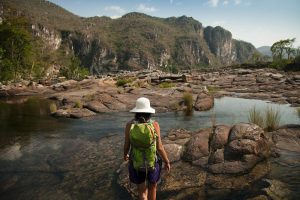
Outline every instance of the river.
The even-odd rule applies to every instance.
[[[123,130],[126,122],[132,118],[132,113],[102,113],[90,118],[74,119],[54,118],[50,116],[49,106],[50,101],[45,99],[21,97],[10,99],[0,99],[0,199],[111,199],[130,199],[129,195],[118,186],[116,180],[116,171],[122,161],[122,152]],[[279,110],[281,114],[281,124],[300,123],[295,109],[286,105],[280,105],[258,100],[225,97],[215,100],[215,105],[212,110],[204,112],[194,112],[192,116],[185,116],[181,113],[157,113],[152,117],[160,122],[163,136],[172,128],[183,128],[192,131],[205,127],[210,127],[213,123],[222,124],[220,123],[232,124],[248,121],[248,110],[254,106],[263,111],[268,106]],[[270,175],[288,184],[295,196],[300,197],[298,189],[300,181],[300,156],[287,153],[283,159],[279,158],[272,161],[272,171]]]

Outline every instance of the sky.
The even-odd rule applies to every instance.
[[[296,38],[295,47],[300,46],[300,0],[129,0],[131,1],[123,0],[49,0],[52,2],[68,10],[73,13],[82,17],[103,16],[107,16],[113,18],[117,18],[129,12],[141,12],[153,16],[165,18],[174,16],[177,17],[184,15],[195,19],[202,23],[203,26],[220,26],[230,31],[235,39],[246,41],[252,43],[255,47],[270,46],[275,42],[283,39]]]

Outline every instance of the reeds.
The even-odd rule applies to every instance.
[[[188,116],[193,114],[193,108],[194,104],[193,99],[193,95],[191,93],[187,92],[186,91],[183,95],[183,100],[185,107],[184,112],[186,113],[184,114]]]
[[[50,111],[50,113],[55,113],[57,111],[57,107],[55,103],[51,103],[49,107]]]
[[[260,111],[254,106],[254,107],[249,110],[248,117],[248,121],[257,125],[263,128],[264,128],[264,120],[262,115]]]
[[[275,109],[271,107],[267,107],[265,110],[265,114],[264,115],[258,110],[257,110],[255,106],[249,110],[248,113],[248,121],[257,125],[263,128],[267,131],[272,131],[276,130],[279,126],[281,118],[281,114],[280,111]]]
[[[300,117],[300,107],[298,107],[297,109],[296,107],[296,112],[297,112],[299,119]]]
[[[267,107],[266,109],[265,118],[265,128],[267,131],[271,131],[276,130],[279,126],[281,118],[281,116],[279,110],[276,110],[271,107]]]

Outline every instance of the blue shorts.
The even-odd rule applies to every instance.
[[[129,178],[132,183],[136,184],[140,184],[146,181],[146,180],[150,183],[157,183],[160,179],[161,170],[161,166],[156,162],[155,164],[155,168],[156,169],[147,171],[147,175],[145,171],[138,171],[135,169],[134,168],[132,163],[130,162],[128,169],[129,169]]]

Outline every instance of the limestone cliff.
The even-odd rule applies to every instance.
[[[26,1],[10,0],[4,0],[0,2],[1,14],[0,18],[4,20],[11,15],[19,15],[26,16],[30,21],[33,34],[44,41],[44,48],[50,52],[61,51],[67,55],[73,54],[79,57],[85,67],[88,67],[92,73],[101,73],[105,71],[120,70],[132,70],[144,68],[155,68],[162,69],[172,67],[180,69],[196,69],[200,67],[215,66],[224,66],[248,61],[256,50],[252,44],[241,41],[234,40],[231,33],[221,27],[203,27],[201,23],[190,17],[183,16],[179,17],[161,18],[149,16],[141,13],[129,13],[118,19],[111,19],[107,17],[99,17],[85,18],[77,16],[52,3],[42,0],[30,0]]]

